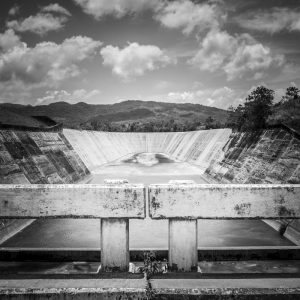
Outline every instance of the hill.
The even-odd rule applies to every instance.
[[[210,117],[221,124],[225,124],[227,117],[227,111],[213,107],[205,106],[198,104],[192,104],[188,103],[180,104],[160,102],[135,100],[129,100],[122,102],[109,105],[94,105],[81,102],[75,104],[71,104],[64,102],[57,102],[52,104],[36,106],[4,103],[0,105],[0,109],[4,109],[12,114],[20,115],[26,117],[43,115],[48,116],[57,122],[62,122],[66,128],[74,128],[91,129],[92,124],[97,124],[105,122],[125,126],[133,122],[142,124],[151,122],[158,123],[162,121],[169,121],[181,124],[188,122],[196,122],[200,125],[205,123],[206,119]]]

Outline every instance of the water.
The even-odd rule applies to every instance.
[[[90,183],[103,183],[104,179],[108,179],[119,178],[128,179],[130,183],[143,183],[146,185],[153,183],[166,183],[170,180],[193,180],[197,183],[207,183],[201,175],[202,171],[197,166],[186,163],[173,160],[165,155],[152,153],[148,154],[143,153],[125,157],[112,163],[103,166],[96,171]],[[28,227],[7,241],[1,246],[6,247],[22,247],[55,248],[65,247],[76,248],[91,248],[100,247],[100,221],[92,219],[51,219],[47,220],[38,220]],[[246,246],[279,246],[294,245],[289,241],[281,236],[274,230],[263,222],[256,220],[198,220],[198,247],[207,247]],[[168,220],[152,220],[148,218],[144,220],[130,220],[130,249],[168,249]]]
[[[176,161],[163,154],[147,153],[141,153],[139,154],[131,155],[103,166],[95,171],[92,180],[88,183],[103,183],[105,179],[111,179],[118,178],[127,179],[131,183],[142,183],[146,185],[157,183],[167,183],[171,180],[193,180],[197,183],[207,183],[201,175],[204,172],[198,167],[185,162]]]

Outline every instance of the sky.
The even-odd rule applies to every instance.
[[[180,103],[196,103],[225,109],[241,104],[249,93],[257,86],[262,84],[274,90],[278,101],[287,87],[293,85],[300,86],[300,0],[173,0],[29,0],[1,0],[0,20],[0,103],[8,102],[17,104],[44,105],[59,101],[65,101],[73,104],[81,101],[93,104],[110,104],[126,100],[149,100]]]

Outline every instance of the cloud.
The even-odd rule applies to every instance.
[[[125,79],[130,79],[130,78],[143,75],[147,71],[151,71],[175,62],[163,52],[159,47],[152,45],[140,45],[137,43],[130,43],[122,49],[109,45],[103,48],[102,48],[100,52],[103,58],[103,65],[107,66],[112,67],[112,72],[117,75]]]
[[[237,42],[235,38],[227,33],[228,32],[215,30],[214,31],[210,31],[202,41],[200,48],[196,55],[189,60],[190,64],[200,69],[205,71],[209,71],[213,72],[219,69],[224,63],[227,58],[232,55],[232,54],[237,47]]]
[[[149,97],[148,101],[149,100],[161,101],[175,103],[191,103],[211,106],[216,107],[223,109],[227,109],[231,105],[236,106],[244,102],[246,95],[243,91],[238,91],[226,86],[220,88],[214,89],[210,88],[185,91],[181,91],[171,92],[165,95],[160,95],[152,97]]]
[[[18,14],[20,10],[20,7],[16,4],[12,7],[11,7],[8,13],[9,16],[14,16]]]
[[[300,10],[292,10],[291,8],[277,7],[273,7],[272,9],[248,12],[239,16],[234,19],[241,27],[245,29],[266,32],[272,34],[277,33],[281,31],[300,31]]]
[[[87,91],[84,89],[80,89],[69,92],[68,92],[64,90],[54,90],[46,91],[45,96],[38,98],[35,104],[36,105],[45,105],[61,101],[67,102],[73,104],[79,102],[89,102],[89,100],[100,94],[99,90],[95,89],[91,91]]]
[[[1,53],[1,52],[5,52],[12,48],[16,46],[21,46],[22,44],[19,37],[15,33],[12,29],[7,29],[4,33],[0,33],[0,55]]]
[[[53,3],[51,4],[50,4],[46,6],[42,7],[41,11],[44,12],[51,12],[63,14],[69,16],[71,16],[71,14],[68,10],[57,3]]]
[[[221,7],[214,2],[197,4],[191,1],[187,0],[178,0],[169,2],[159,11],[155,17],[156,20],[166,27],[175,29],[178,28],[182,29],[183,33],[187,35],[191,33],[195,30],[202,32],[206,30],[214,28],[218,28],[221,23],[225,20],[226,16],[220,8]]]
[[[213,30],[212,29],[200,43],[200,48],[194,57],[193,57],[187,62],[200,70],[214,72],[218,70],[222,70],[226,73],[228,80],[232,80],[246,76],[253,79],[261,79],[265,74],[265,72],[272,68],[281,68],[284,63],[284,56],[280,55],[274,55],[269,47],[267,47],[257,41],[248,34],[244,34],[232,36],[225,31]]]
[[[6,22],[7,27],[19,32],[25,32],[27,31],[35,33],[42,36],[51,31],[57,31],[63,28],[69,17],[71,15],[70,12],[58,4],[56,2],[55,4],[51,4],[47,6],[42,7],[40,11],[36,15],[32,15],[22,20],[11,20]]]
[[[120,18],[128,14],[133,14],[140,13],[145,10],[152,9],[150,10],[155,10],[159,9],[162,5],[164,1],[162,0],[125,0],[127,1],[121,0],[72,0],[77,4],[83,8],[84,12],[92,16],[96,19],[100,19],[105,16],[111,15],[117,18]]]
[[[0,55],[0,81],[4,82],[17,79],[27,84],[31,84],[44,82],[48,85],[55,85],[65,79],[77,76],[81,73],[78,64],[83,61],[94,55],[102,43],[88,37],[76,36],[64,40],[60,45],[53,42],[45,42],[39,43],[33,48],[28,47],[26,43],[19,45]]]
[[[248,74],[254,74],[253,78],[256,80],[260,79],[264,77],[266,71],[272,68],[281,68],[284,63],[284,55],[272,55],[271,50],[269,47],[264,46],[260,43],[247,44],[244,40],[238,47],[233,55],[230,60],[224,68],[229,80],[237,78],[241,78]]]

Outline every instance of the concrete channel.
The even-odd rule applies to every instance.
[[[266,223],[256,220],[198,220],[198,256],[200,272],[189,274],[174,274],[170,277],[145,279],[138,274],[118,274],[119,278],[112,274],[102,277],[98,273],[100,253],[100,221],[96,220],[49,219],[36,221],[28,226],[21,225],[18,234],[12,234],[0,247],[0,253],[5,263],[0,264],[0,299],[7,299],[278,299],[300,299],[299,250],[297,238],[287,239]],[[65,130],[61,133],[38,133],[1,131],[2,153],[8,169],[14,167],[14,171],[1,178],[2,183],[70,183],[88,179],[88,183],[103,183],[104,179],[125,178],[132,183],[166,183],[170,180],[192,180],[198,183],[216,182],[229,183],[276,183],[297,182],[294,160],[287,168],[284,179],[279,175],[276,163],[263,156],[262,162],[258,161],[264,148],[281,148],[279,160],[287,159],[292,148],[299,147],[299,141],[290,133],[281,130],[265,131],[254,139],[246,135],[236,136],[229,129],[183,133],[134,133],[122,134]],[[130,220],[130,253],[132,261],[140,261],[144,250],[155,250],[161,259],[166,258],[168,246],[168,224],[166,220]],[[22,151],[13,154],[13,141],[22,145]],[[295,232],[294,237],[298,234],[296,223],[290,223]],[[258,169],[271,170],[262,174],[258,174]],[[33,257],[38,258],[34,266],[30,261]],[[34,172],[28,172],[30,166],[34,166]],[[58,164],[68,165],[62,170]],[[256,157],[257,161],[250,161],[251,157]],[[55,146],[60,152],[54,151]]]

